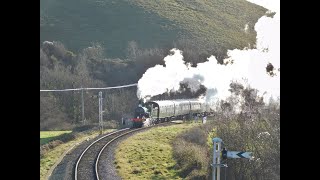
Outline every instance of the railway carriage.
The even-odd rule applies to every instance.
[[[210,111],[210,106],[202,101],[195,99],[186,99],[182,100],[174,100],[154,101],[150,101],[143,104],[141,103],[135,110],[135,118],[132,119],[133,123],[133,127],[139,127],[143,126],[144,122],[148,120],[148,124],[156,124],[162,122],[169,121],[175,119],[190,119],[195,116],[199,116],[199,115]]]

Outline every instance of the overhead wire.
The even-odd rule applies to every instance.
[[[137,83],[133,83],[135,84],[131,84],[119,86],[110,87],[96,88],[82,88],[68,89],[64,89],[48,90],[40,90],[40,92],[54,92],[69,91],[73,91],[88,90],[100,90],[111,89],[115,89],[127,87],[137,86],[139,84]]]

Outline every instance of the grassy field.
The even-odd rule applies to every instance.
[[[192,123],[190,124],[179,124],[171,126],[165,127],[160,127],[149,130],[135,135],[127,139],[122,143],[121,143],[116,151],[116,158],[115,162],[114,162],[120,176],[124,179],[183,179],[178,176],[178,172],[174,168],[176,163],[172,156],[172,152],[171,141],[180,133],[192,127],[200,125],[198,124]]]
[[[51,141],[52,140],[53,140],[60,135],[67,133],[71,133],[73,131],[40,131],[40,145],[46,144],[47,143]]]
[[[84,135],[81,135],[77,138],[73,140],[66,143],[61,144],[56,147],[48,152],[49,153],[46,153],[44,157],[40,159],[40,180],[45,180],[48,172],[50,169],[57,161],[61,156],[65,152],[75,145],[82,142],[89,138],[90,139],[91,139],[99,135],[99,132],[92,132],[92,133]],[[105,130],[104,133],[106,133],[114,130],[112,129],[108,129],[110,130]]]
[[[91,42],[100,42],[105,48],[105,53],[110,57],[125,57],[125,49],[127,48],[128,42],[133,40],[138,42],[140,47],[147,47],[162,46],[172,42],[178,36],[178,32],[183,31],[178,27],[174,26],[172,22],[157,16],[156,14],[147,12],[142,9],[123,0],[108,0],[98,1],[76,0],[40,0],[40,43],[46,40],[53,41],[60,41],[73,51],[76,52],[91,45]]]
[[[209,1],[203,0],[188,1],[182,0],[115,0],[92,1],[80,0],[71,0],[67,1],[59,0],[42,0],[40,3],[40,43],[46,40],[52,41],[53,40],[63,42],[67,47],[76,52],[81,49],[90,46],[92,42],[100,42],[106,49],[106,54],[111,57],[124,57],[128,41],[134,40],[142,47],[157,47],[166,46],[183,37],[199,41],[198,45],[202,47],[208,47],[217,46],[226,49],[243,48],[249,44],[254,45],[256,34],[254,30],[254,25],[257,21],[267,10],[260,6],[251,3],[245,0],[213,0]],[[249,28],[246,34],[244,28],[247,23]]]
[[[149,1],[139,0],[135,0],[132,2],[142,7],[148,11],[152,11],[165,19],[167,19],[175,23],[180,27],[191,33],[191,35],[204,45],[209,42],[213,42],[213,44],[228,49],[247,47],[250,42],[251,45],[255,43],[256,33],[254,30],[254,25],[259,18],[267,12],[263,7],[255,5],[245,0],[214,0],[210,1],[198,0],[193,1],[175,0]],[[247,34],[244,30],[244,28],[247,23],[249,26],[249,30]]]

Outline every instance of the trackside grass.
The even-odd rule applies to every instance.
[[[98,131],[94,131],[87,134],[79,134],[75,139],[65,143],[60,144],[52,149],[45,153],[43,157],[40,158],[40,180],[44,180],[47,178],[48,172],[52,166],[56,163],[63,154],[65,152],[74,146],[88,139],[89,138],[90,139],[94,138],[99,135],[99,132]],[[105,130],[104,133],[110,132],[114,130],[115,129],[107,129],[109,130]]]
[[[73,131],[40,131],[40,145],[46,144],[47,143],[51,141],[52,140],[53,140],[60,135],[68,133],[70,133]]]
[[[178,174],[174,167],[176,165],[176,161],[173,159],[172,150],[172,140],[180,133],[186,130],[199,125],[199,124],[192,123],[190,124],[180,124],[164,127],[160,127],[154,128],[144,132],[139,133],[127,139],[120,144],[116,151],[115,160],[114,164],[118,171],[118,173],[122,179],[182,179]]]

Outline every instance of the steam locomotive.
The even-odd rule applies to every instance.
[[[163,122],[167,122],[176,119],[189,119],[195,116],[206,115],[212,112],[210,105],[204,102],[197,99],[185,99],[181,100],[173,100],[155,101],[151,101],[144,103],[141,100],[134,113],[134,117],[132,120],[133,127],[142,127],[144,124],[149,125],[157,124]]]

